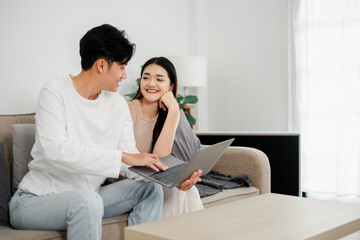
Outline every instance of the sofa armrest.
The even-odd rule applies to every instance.
[[[223,174],[233,176],[241,174],[246,174],[250,176],[252,180],[252,185],[260,190],[260,194],[270,193],[270,166],[268,158],[263,152],[259,150],[254,148],[244,147],[229,147],[224,153],[216,164],[212,170],[219,172]]]

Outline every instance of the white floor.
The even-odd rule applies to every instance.
[[[356,232],[343,238],[340,239],[342,240],[360,240],[360,231],[359,231],[357,232]]]
[[[324,200],[335,201],[352,204],[360,204],[360,198],[358,197],[354,197],[350,196],[348,197],[344,196],[340,198],[338,197],[334,197],[333,195],[319,194],[313,193],[309,194],[309,192],[307,198],[319,199]],[[342,240],[360,240],[360,231],[359,231],[357,232],[356,232],[343,238],[340,239]]]

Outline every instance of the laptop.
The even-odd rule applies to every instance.
[[[147,167],[140,167],[134,166],[129,168],[129,170],[138,174],[150,180],[158,183],[166,187],[170,188],[178,186],[182,183],[187,179],[189,179],[194,172],[200,169],[202,170],[202,175],[208,174],[221,156],[234,140],[234,138],[203,148],[197,151],[191,158],[189,162],[185,162],[181,160],[170,155],[159,158],[160,161],[165,164],[169,168],[165,171],[156,172],[152,169]]]

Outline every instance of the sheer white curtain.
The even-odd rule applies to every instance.
[[[302,186],[303,191],[318,196],[322,195],[327,197],[346,198],[350,197],[356,201],[360,201],[360,0],[295,0],[291,2],[293,36],[295,76],[292,83],[295,89],[293,102],[297,115],[297,126],[301,134]]]

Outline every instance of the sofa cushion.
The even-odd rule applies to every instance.
[[[9,210],[8,203],[10,200],[11,196],[9,179],[8,178],[8,173],[5,164],[5,159],[4,154],[5,156],[4,145],[4,144],[1,140],[0,145],[0,225],[9,226],[10,226],[9,217]]]
[[[35,124],[12,124],[13,146],[13,166],[12,189],[13,194],[18,187],[19,184],[27,172],[29,171],[28,166],[29,163],[32,159],[31,154],[31,150],[34,144],[35,140]]]
[[[31,230],[19,230],[8,227],[0,226],[0,232],[1,236],[0,239],[22,240],[34,239],[39,240],[66,240],[66,232],[64,231],[51,231]]]
[[[34,124],[35,122],[35,115],[36,114],[33,113],[29,114],[22,114],[4,115],[0,114],[0,141],[4,141],[5,155],[5,159],[6,167],[8,172],[9,180],[10,184],[12,184],[12,177],[13,169],[12,171],[13,161],[13,149],[12,132],[11,125],[14,124]]]
[[[259,195],[259,191],[260,190],[255,187],[252,186],[248,187],[244,187],[233,189],[226,189],[221,192],[217,193],[217,194],[206,197],[204,197],[201,199],[205,208],[206,208],[222,204],[233,201],[247,198]]]
[[[0,226],[0,239],[23,240],[33,239],[40,240],[66,240],[66,231],[49,231],[27,230],[16,230],[10,227]],[[124,229],[127,225],[128,214],[124,214],[120,216],[107,219],[103,219],[102,224],[102,240],[124,239]]]

